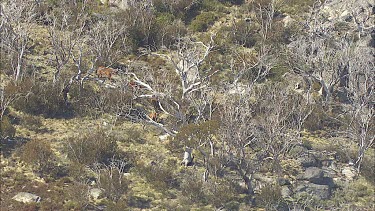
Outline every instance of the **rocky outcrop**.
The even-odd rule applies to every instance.
[[[302,155],[297,159],[301,164],[302,166],[306,168],[311,167],[315,167],[319,166],[319,162],[318,161],[314,154],[307,152],[309,153],[306,153]]]
[[[354,166],[349,165],[344,167],[343,168],[341,172],[342,174],[346,179],[347,181],[351,181],[354,180],[354,179],[357,175],[357,173],[354,167]]]
[[[24,203],[31,203],[36,202],[36,203],[41,201],[41,197],[38,196],[34,194],[25,192],[20,192],[12,198],[13,200]]]
[[[327,185],[320,185],[307,182],[297,186],[295,190],[297,196],[302,194],[305,193],[306,193],[321,200],[325,200],[330,198],[331,196],[331,188]]]
[[[89,190],[89,195],[92,199],[96,200],[102,198],[103,194],[103,191],[101,189],[97,188],[93,188]]]

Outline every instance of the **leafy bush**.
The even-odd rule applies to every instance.
[[[243,46],[248,48],[253,47],[260,38],[258,32],[257,34],[258,28],[256,25],[252,24],[247,21],[243,20],[236,21],[232,26],[228,27],[223,27],[221,30],[228,33],[228,41],[234,44]]]
[[[211,179],[204,184],[204,190],[207,200],[208,203],[213,205],[218,208],[223,206],[226,207],[226,204],[234,200],[236,195],[236,191],[233,184],[230,182],[225,180],[215,179]]]
[[[281,187],[276,185],[271,185],[269,184],[262,188],[260,193],[256,198],[257,201],[260,206],[266,208],[266,210],[280,210],[281,207],[283,207],[287,206],[285,202],[283,200],[281,193]]]
[[[9,116],[3,116],[2,120],[0,122],[0,138],[4,138],[8,137],[12,138],[14,137],[16,132],[16,128],[12,125],[8,117]]]
[[[33,82],[32,86],[30,90],[30,94],[24,98],[20,98],[13,103],[13,107],[17,109],[25,112],[30,114],[39,115],[43,115],[47,117],[65,117],[71,115],[73,111],[69,107],[64,101],[61,91],[62,90],[59,84],[53,84],[49,82],[43,83],[45,82]],[[24,85],[21,82],[19,86],[28,86],[28,84]]]
[[[204,189],[203,188],[204,182],[203,182],[201,177],[196,171],[192,170],[185,172],[184,177],[181,182],[180,188],[184,197],[186,197],[187,201],[187,202],[194,203],[203,203],[203,204],[207,203],[207,199],[204,193]]]
[[[212,12],[203,12],[200,14],[191,22],[190,27],[192,31],[197,32],[202,32],[207,30],[209,26],[211,26],[217,18],[215,14]]]
[[[365,208],[369,208],[370,211],[373,206],[374,199],[373,197],[375,193],[374,192],[374,188],[366,181],[362,178],[360,179],[343,185],[343,187],[335,191],[334,197],[332,199],[333,202],[335,207],[340,207],[342,208],[347,207],[350,205],[355,205],[357,206],[358,210],[368,210]]]
[[[42,122],[42,118],[38,116],[29,115],[25,115],[23,119],[22,120],[21,124],[26,128],[33,131],[38,131],[43,124]]]
[[[110,159],[119,154],[118,152],[116,140],[113,137],[106,135],[105,131],[99,130],[93,132],[84,134],[80,137],[76,137],[68,138],[67,143],[66,149],[69,160],[70,158],[74,162],[84,165],[91,165],[95,163],[108,163]]]
[[[96,171],[97,177],[97,181],[98,187],[104,190],[104,195],[109,199],[115,202],[117,202],[122,196],[124,194],[128,191],[129,182],[128,180],[124,175],[124,171],[127,164],[125,163],[117,163],[113,162]]]
[[[98,91],[94,91],[93,87],[88,87],[80,91],[76,90],[72,95],[72,101],[73,101],[72,105],[74,110],[77,114],[86,115],[97,115],[106,113],[110,113],[117,112],[119,108],[124,108],[131,104],[132,97],[130,93],[123,90],[118,89],[114,90],[105,89]]]
[[[28,142],[22,147],[21,152],[21,157],[20,155],[21,160],[33,166],[37,172],[42,174],[42,175],[46,173],[49,174],[54,166],[54,161],[55,157],[50,145],[48,142],[41,140],[33,140]]]
[[[154,164],[149,165],[145,165],[141,163],[137,167],[138,173],[143,176],[145,177],[146,181],[147,181],[156,189],[164,192],[170,189],[170,188],[174,188],[178,185],[177,181],[174,176],[173,169],[173,167],[156,163]]]

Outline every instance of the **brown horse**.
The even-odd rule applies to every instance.
[[[100,65],[97,71],[97,75],[99,78],[106,77],[110,79],[111,81],[112,77],[112,74],[116,73],[115,72],[115,70],[111,68],[108,68],[101,66]]]

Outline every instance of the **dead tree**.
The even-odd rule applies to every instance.
[[[205,60],[214,47],[214,35],[211,35],[211,38],[208,44],[202,42],[194,41],[190,38],[187,37],[179,39],[176,45],[176,52],[171,51],[167,54],[153,53],[155,55],[160,56],[167,59],[167,61],[171,63],[175,71],[179,78],[181,86],[182,92],[181,99],[184,99],[190,93],[201,90],[207,86],[205,83],[209,78],[211,76],[217,72],[217,70],[206,76],[202,75],[201,65]],[[210,70],[205,70],[205,72],[210,72]]]
[[[7,1],[3,4],[0,5],[0,16],[1,20],[0,31],[0,38],[1,54],[6,57],[13,72],[14,81],[18,81],[22,77],[23,71],[25,67],[25,59],[31,44],[30,33],[33,26],[35,11],[36,6],[34,1],[29,0],[27,1],[18,0],[14,1]]]
[[[58,9],[48,16],[52,24],[48,29],[49,39],[53,48],[53,52],[54,60],[56,67],[56,71],[54,72],[53,81],[55,83],[59,80],[62,70],[72,57],[73,51],[77,44],[80,40],[85,28],[86,24],[87,24],[86,1],[83,1],[80,7],[75,11],[71,8],[63,1]]]
[[[375,120],[375,81],[374,77],[375,73],[375,64],[372,58],[371,58],[374,52],[370,47],[354,46],[353,55],[349,63],[349,73],[348,77],[349,81],[348,94],[349,104],[348,115],[350,119],[348,124],[347,131],[348,135],[355,140],[358,147],[357,157],[355,162],[358,172],[360,171],[361,167],[366,151],[373,146],[375,137],[375,130],[374,126]]]

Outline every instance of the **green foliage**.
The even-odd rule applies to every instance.
[[[240,20],[236,22],[231,26],[227,27],[222,27],[221,30],[224,33],[228,33],[228,35],[226,38],[230,43],[246,47],[248,48],[253,47],[260,38],[258,32],[257,34],[258,28],[258,26],[244,20]]]
[[[212,178],[204,184],[204,192],[206,196],[207,200],[207,202],[217,208],[224,207],[228,208],[234,205],[230,205],[230,202],[236,199],[236,197],[237,193],[235,189],[235,185],[231,182],[224,179],[214,178]]]
[[[78,84],[71,87],[70,93],[70,100],[71,104],[70,106],[75,115],[88,116],[86,115],[96,116],[101,114],[108,113],[117,112],[117,108],[125,107],[131,103],[131,96],[129,92],[125,92],[122,90],[117,89],[115,90],[104,89],[96,90],[93,86],[87,85],[83,88],[80,88]]]
[[[129,210],[129,208],[127,200],[123,199],[118,200],[117,202],[107,201],[106,205],[107,209],[106,210],[116,211],[120,211]]]
[[[202,12],[202,13],[195,17],[195,19],[191,22],[190,27],[191,30],[195,32],[202,32],[207,30],[209,26],[211,26],[217,18],[217,16],[212,12]]]
[[[21,83],[17,86],[20,86],[20,89],[26,89],[30,86],[30,94],[23,98],[20,98],[13,103],[13,107],[24,112],[35,115],[43,115],[47,117],[64,117],[68,116],[72,114],[72,112],[68,105],[64,102],[62,94],[60,85],[49,82],[25,81],[28,83]]]
[[[123,170],[125,169],[121,168],[126,166],[117,166],[113,163],[110,164],[97,172],[98,178],[97,177],[98,187],[104,190],[104,195],[109,199],[115,202],[117,202],[122,196],[124,194],[128,191],[129,182],[125,176],[124,177]]]
[[[300,15],[305,12],[306,12],[312,7],[315,2],[315,0],[287,0],[281,4],[281,8],[280,9],[282,12],[294,15]]]
[[[21,155],[20,157],[22,161],[31,165],[41,174],[50,173],[53,167],[54,167],[54,163],[55,157],[50,145],[48,142],[41,140],[33,140],[28,142],[22,147],[21,151]]]
[[[214,120],[210,120],[212,121],[206,121],[199,124],[190,124],[186,125],[180,129],[179,133],[175,136],[175,141],[171,142],[169,146],[171,150],[182,149],[183,149],[184,146],[195,147],[200,143],[212,139],[213,136],[216,132],[219,126],[219,122]]]
[[[335,191],[334,196],[332,199],[333,202],[335,207],[342,207],[342,208],[346,207],[353,206],[353,205],[359,209],[364,209],[369,208],[373,207],[374,199],[373,197],[375,193],[374,191],[374,187],[367,182],[367,181],[362,178],[360,179],[344,185],[343,187]]]
[[[0,122],[0,138],[5,138],[7,137],[12,138],[14,137],[16,133],[16,129],[11,123],[8,116],[3,116],[2,120]]]
[[[154,43],[155,47],[166,46],[168,47],[175,43],[176,39],[181,36],[184,36],[187,32],[185,25],[178,19],[176,19],[174,15],[170,13],[159,13],[156,18],[155,22],[154,35]]]
[[[207,200],[204,193],[203,186],[204,182],[202,180],[201,176],[197,174],[197,172],[193,170],[192,170],[185,172],[183,180],[182,179],[180,187],[183,195],[190,203],[201,203],[205,204]]]
[[[66,151],[69,159],[76,163],[84,165],[91,165],[95,163],[106,163],[112,158],[118,155],[117,140],[112,137],[107,135],[104,131],[100,130],[96,130],[98,131],[89,132],[78,137],[67,138],[67,142]]]
[[[261,189],[261,192],[256,196],[257,204],[258,204],[262,207],[266,208],[266,210],[280,210],[281,207],[287,207],[285,202],[283,200],[281,193],[281,187],[277,185],[273,185],[269,184],[267,185]]]
[[[42,120],[42,118],[38,116],[35,116],[26,114],[22,119],[21,124],[26,128],[33,131],[39,131],[43,125]]]
[[[154,163],[150,165],[146,165],[142,163],[141,163],[139,164],[138,164],[136,170],[137,168],[138,173],[144,177],[148,183],[149,183],[156,189],[160,191],[165,192],[172,188],[176,188],[178,185],[178,183],[175,177],[174,171],[175,165],[163,165],[165,164]]]

